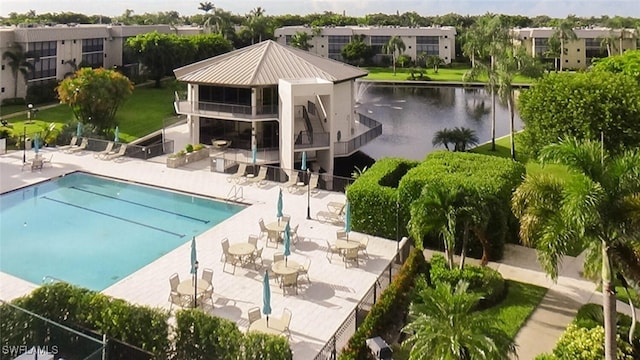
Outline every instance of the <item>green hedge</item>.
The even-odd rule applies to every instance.
[[[469,284],[469,290],[475,292],[482,294],[483,298],[477,303],[478,310],[487,309],[499,303],[503,300],[507,293],[506,282],[500,273],[493,269],[485,266],[477,266],[467,265],[461,270],[458,268],[448,269],[445,257],[440,254],[434,254],[430,261],[430,278],[431,282],[434,286],[439,283],[448,283],[454,288],[461,279]]]
[[[350,338],[346,348],[339,357],[340,360],[362,360],[366,359],[369,352],[366,343],[366,339],[376,336],[380,336],[385,333],[390,324],[398,323],[399,319],[403,319],[411,300],[411,294],[417,277],[421,274],[428,272],[428,265],[424,258],[422,251],[418,249],[413,249],[402,267],[387,289],[381,295],[377,302],[374,304],[362,323],[357,329],[354,335]]]
[[[395,158],[386,158],[377,161],[372,167],[365,172],[348,188],[347,197],[351,205],[352,224],[353,230],[390,239],[395,239],[397,234],[396,230],[399,223],[399,237],[408,236],[406,224],[409,218],[409,204],[399,197],[397,189],[405,174],[412,168],[418,165],[417,161]],[[400,205],[398,214],[397,201]]]
[[[505,242],[513,237],[517,239],[518,224],[510,209],[511,196],[516,187],[521,183],[525,173],[525,167],[521,164],[508,159],[471,153],[438,151],[428,155],[424,162],[410,170],[401,180],[398,191],[404,204],[411,204],[420,198],[424,186],[432,181],[440,181],[453,187],[473,190],[486,201],[485,205],[490,211],[486,237],[490,243],[488,260],[495,260],[501,258]],[[442,246],[439,234],[432,234],[421,240],[416,238],[416,245],[420,247],[425,246],[438,249]],[[477,257],[481,254],[482,248],[476,238],[472,235],[469,244],[469,251],[472,256]],[[460,246],[462,231],[458,231],[457,247]]]
[[[97,292],[64,283],[54,283],[37,288],[27,296],[14,300],[14,304],[51,320],[75,329],[94,331],[135,346],[155,354],[160,358],[165,357],[169,349],[168,330],[168,311],[130,304],[123,300],[112,298]],[[18,312],[5,310],[9,317],[2,316],[2,324],[11,323],[13,327],[10,332],[3,332],[2,342],[8,341],[3,334],[11,334],[12,342],[20,338],[44,339],[49,331],[59,331],[55,327],[38,320],[34,320],[29,317],[25,317]],[[62,348],[77,347],[85,340],[77,337],[70,337],[66,333],[67,339],[61,339],[58,345]]]
[[[241,352],[242,334],[235,323],[225,319],[213,317],[198,310],[181,310],[176,313],[176,326],[175,355],[174,359],[209,359],[213,358],[223,360],[234,360],[238,359]]]

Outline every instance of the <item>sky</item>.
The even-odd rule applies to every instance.
[[[480,15],[486,12],[530,16],[545,15],[556,18],[563,18],[571,14],[581,17],[586,17],[607,15],[611,17],[616,15],[640,18],[640,0],[421,0],[397,0],[393,1],[377,0],[251,0],[219,0],[211,2],[217,7],[235,14],[247,14],[252,9],[259,7],[265,10],[266,15],[297,14],[301,15],[331,11],[357,17],[375,13],[393,14],[397,11],[401,13],[414,11],[423,16],[443,15],[449,13],[456,13],[462,15]],[[25,13],[32,9],[38,13],[52,13],[71,12],[94,15],[120,16],[128,9],[134,10],[134,14],[155,13],[162,11],[176,11],[182,15],[191,15],[202,13],[198,8],[199,4],[206,1],[177,0],[0,0],[0,16],[8,16],[10,12]]]

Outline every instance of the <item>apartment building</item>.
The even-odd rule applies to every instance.
[[[344,46],[348,44],[356,36],[364,36],[364,42],[372,47],[373,53],[373,62],[382,63],[384,57],[389,57],[382,49],[392,36],[399,36],[405,45],[406,49],[403,53],[409,56],[414,60],[423,52],[428,56],[432,55],[440,57],[448,65],[455,57],[455,44],[456,28],[449,26],[421,27],[371,26],[354,26],[332,27],[312,28],[305,26],[289,26],[276,29],[274,35],[277,42],[284,45],[288,45],[293,35],[299,32],[307,33],[311,38],[310,43],[313,47],[308,51],[319,56],[342,61],[341,52]]]
[[[564,51],[562,69],[584,69],[591,65],[593,59],[607,57],[610,50],[611,55],[620,54],[627,50],[634,50],[638,48],[637,43],[638,35],[635,29],[615,29],[596,27],[591,27],[587,28],[577,28],[573,29],[578,39],[569,41],[564,44]],[[512,30],[515,41],[525,47],[528,53],[538,58],[547,59],[551,58],[548,53],[549,47],[549,40],[554,34],[556,29],[548,27],[546,28],[521,28]],[[607,48],[605,38],[610,40],[609,51]]]
[[[97,67],[106,67],[123,66],[134,75],[138,71],[137,66],[132,60],[127,59],[123,51],[124,44],[127,38],[150,32],[188,34],[200,33],[201,29],[197,27],[175,28],[168,25],[138,25],[128,26],[113,24],[101,24],[97,25],[79,24],[51,25],[28,24],[24,26],[0,28],[0,54],[4,54],[14,43],[19,44],[25,52],[29,52],[38,56],[39,61],[29,60],[34,66],[26,82],[22,74],[18,72],[17,93],[14,93],[15,79],[7,59],[2,59],[0,64],[0,101],[6,98],[25,97],[27,86],[41,83],[62,80],[66,74],[74,71],[74,67],[82,63]]]

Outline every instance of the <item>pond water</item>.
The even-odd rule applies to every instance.
[[[435,149],[445,149],[442,147],[434,148],[432,141],[434,133],[445,128],[464,127],[474,129],[481,145],[491,140],[491,96],[484,88],[467,88],[448,86],[408,86],[386,85],[358,82],[356,93],[358,111],[382,123],[383,127],[382,135],[363,147],[361,151],[375,160],[385,157],[399,157],[417,160],[422,160],[427,154]],[[509,134],[510,117],[506,105],[497,100],[496,109],[496,138]],[[515,123],[516,131],[521,130],[524,125],[516,112]]]

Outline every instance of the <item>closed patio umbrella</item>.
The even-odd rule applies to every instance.
[[[288,258],[290,254],[290,241],[291,243],[290,236],[290,226],[288,221],[287,223],[284,230],[284,249],[283,254],[285,257],[285,265],[286,265]]]
[[[267,326],[268,328],[268,324],[269,316],[272,311],[270,303],[270,299],[271,295],[270,288],[268,271],[265,271],[264,277],[263,280],[263,305],[262,312],[266,317]]]
[[[277,212],[278,224],[283,215],[283,203],[282,194],[282,190],[280,187],[279,192],[277,204]]]
[[[302,154],[301,165],[301,169],[302,171],[306,171],[307,169],[307,157],[306,152],[305,150]]]
[[[114,142],[119,142],[119,128],[117,125],[114,131]]]
[[[196,244],[195,237],[192,238],[191,247],[191,268],[190,273],[194,275],[194,277],[197,276],[197,270],[196,266],[197,258]]]
[[[348,239],[349,233],[351,230],[351,217],[350,206],[350,202],[347,200],[345,208],[345,214],[344,218],[345,226],[345,230],[347,237],[347,241]]]
[[[39,133],[37,133],[35,134],[34,145],[34,152],[37,154],[39,152],[40,146],[40,137]]]
[[[78,122],[77,124],[76,135],[77,137],[81,137],[82,136],[83,126],[81,122]]]
[[[252,147],[252,163],[255,167],[257,160],[257,149],[256,147]]]

